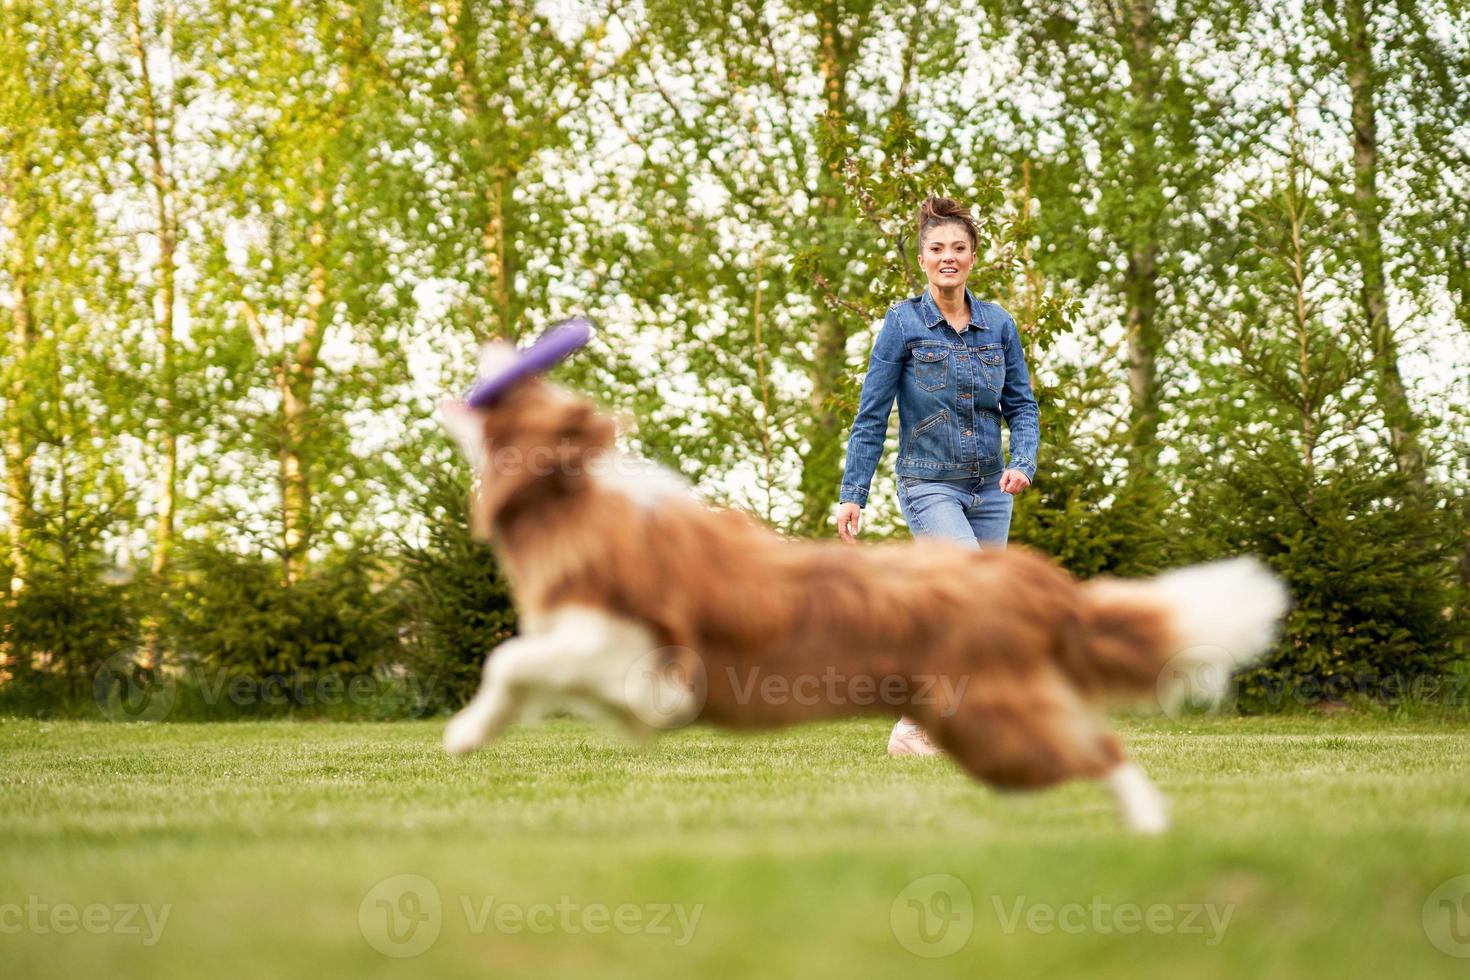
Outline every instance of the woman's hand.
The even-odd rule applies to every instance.
[[[1017,469],[1008,469],[1003,472],[999,485],[1002,491],[1013,495],[1018,494],[1029,486],[1031,481],[1024,473]]]
[[[860,529],[862,508],[855,502],[848,501],[840,504],[837,514],[838,533],[841,539],[849,543],[856,543],[856,537]]]

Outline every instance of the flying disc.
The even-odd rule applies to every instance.
[[[519,351],[509,364],[491,377],[478,380],[466,398],[467,404],[475,408],[488,407],[518,382],[538,373],[545,372],[588,342],[591,335],[591,324],[587,319],[579,317],[561,321],[551,326],[529,346]]]

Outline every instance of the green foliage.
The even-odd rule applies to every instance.
[[[517,623],[507,586],[489,547],[471,539],[465,516],[469,490],[463,464],[433,468],[420,512],[427,531],[423,545],[405,545],[401,552],[406,632],[405,662],[429,693],[428,707],[457,708],[470,698],[478,684],[485,659],[495,646],[511,636]]]
[[[332,674],[348,677],[397,664],[400,646],[396,623],[396,600],[391,590],[383,588],[378,560],[366,550],[352,549],[326,556],[293,585],[282,583],[280,563],[253,555],[239,555],[208,543],[189,543],[178,550],[178,580],[162,615],[170,646],[179,661],[230,675],[317,679]]]
[[[1340,321],[1342,307],[1319,299],[1343,273],[1349,224],[1307,167],[1313,147],[1293,128],[1290,147],[1279,174],[1264,186],[1252,186],[1240,212],[1240,224],[1215,256],[1229,273],[1220,275],[1222,318],[1215,331],[1224,349],[1207,352],[1195,369],[1199,388],[1182,399],[1190,417],[1200,421],[1197,437],[1182,452],[1179,474],[1188,476],[1189,546],[1201,555],[1251,553],[1265,557],[1289,583],[1295,600],[1281,643],[1266,664],[1243,677],[1242,700],[1247,706],[1272,709],[1325,699],[1395,698],[1436,685],[1461,648],[1467,623],[1452,618],[1454,590],[1453,513],[1435,501],[1451,497],[1438,486],[1421,490],[1397,468],[1386,439],[1378,434],[1373,390],[1364,383],[1373,356]]]
[[[1464,185],[1470,25],[1462,2],[1307,5],[989,0],[967,9],[884,0],[542,5],[526,0],[304,5],[278,0],[182,0],[168,4],[17,1],[0,13],[0,432],[3,444],[6,583],[17,578],[0,654],[58,705],[140,630],[178,677],[182,715],[230,714],[195,668],[241,676],[369,674],[419,708],[456,705],[469,693],[486,652],[515,629],[509,596],[488,552],[465,535],[462,486],[430,431],[432,395],[466,383],[479,338],[523,335],[560,314],[586,310],[602,323],[591,349],[558,370],[558,378],[628,413],[628,443],[789,534],[827,535],[841,454],[873,332],[889,303],[920,291],[911,220],[924,195],[945,192],[976,207],[984,240],[971,287],[1017,316],[1041,409],[1042,446],[1035,486],[1017,499],[1012,534],[1080,574],[1139,575],[1237,550],[1265,553],[1292,583],[1299,603],[1266,679],[1437,669],[1463,635],[1470,574],[1464,395],[1445,330],[1470,321],[1470,195]],[[1418,490],[1396,483],[1386,462],[1385,379],[1400,363],[1429,470]],[[1355,149],[1354,94],[1371,90],[1378,144],[1373,168]],[[177,575],[142,572],[170,552],[157,533],[166,507],[183,547]],[[868,533],[894,534],[896,509],[881,473]],[[1368,269],[1393,316],[1367,329]],[[136,569],[131,587],[109,584],[111,566]],[[176,495],[158,477],[177,458]]]
[[[1096,471],[1103,468],[1084,460],[1065,459],[1050,463],[1042,480],[1017,500],[1013,514],[1011,540],[1045,552],[1070,571],[1083,578],[1104,574],[1133,577],[1151,574],[1178,563],[1176,530],[1160,517],[1168,513],[1167,486],[1155,480],[1138,487],[1129,487],[1115,476]]]
[[[25,588],[15,595],[4,596],[0,629],[11,658],[9,681],[0,684],[7,702],[14,700],[49,713],[65,703],[85,703],[91,696],[93,676],[110,658],[134,648],[139,641],[137,603],[127,587],[106,581],[95,553],[83,561],[64,564],[51,561],[33,562]]]
[[[1354,697],[1396,699],[1438,689],[1463,647],[1465,624],[1451,619],[1454,588],[1442,519],[1405,495],[1402,478],[1389,467],[1341,467],[1308,482],[1303,470],[1278,454],[1267,454],[1248,465],[1217,474],[1195,506],[1210,518],[1196,531],[1208,550],[1223,554],[1252,553],[1263,556],[1288,581],[1294,603],[1280,644],[1269,661],[1241,678],[1241,701],[1250,708],[1278,709],[1325,699],[1348,700]]]

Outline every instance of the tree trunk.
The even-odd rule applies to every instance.
[[[283,580],[286,585],[295,585],[307,563],[311,498],[306,444],[310,409],[310,379],[303,379],[303,369],[299,364],[288,363],[281,366],[282,420],[282,439],[279,462],[281,484]]]
[[[156,337],[160,353],[160,385],[161,467],[156,495],[158,509],[152,570],[156,576],[166,569],[173,538],[177,472],[177,421],[174,408],[177,400],[175,356],[175,299],[177,223],[174,201],[173,178],[165,158],[159,132],[160,114],[149,70],[138,0],[134,0],[130,5],[132,45],[140,74],[144,106],[144,136],[151,160],[151,180],[159,241]]]
[[[845,367],[848,327],[820,291],[814,288],[812,294],[818,311],[814,324],[815,353],[809,372],[812,387],[805,436],[807,451],[800,482],[803,508],[797,529],[803,534],[816,535],[825,532],[841,480],[842,448],[840,438],[843,422],[837,410],[837,385]],[[827,141],[818,178],[816,219],[818,240],[824,242],[825,279],[833,284],[845,281],[844,259],[837,250],[836,236],[832,234],[843,223],[845,193],[836,144],[846,120],[846,73],[851,51],[838,23],[839,4],[832,2],[823,4],[819,18],[820,41],[819,58],[823,81]]]
[[[492,315],[492,322],[486,325],[487,336],[515,341],[519,333],[520,306],[514,287],[516,260],[513,249],[511,232],[514,226],[514,176],[502,176],[494,179],[485,189],[487,215],[482,238],[484,257],[488,278],[486,299]]]
[[[151,572],[159,588],[167,569],[174,536],[178,458],[178,433],[174,322],[177,230],[173,177],[164,154],[159,131],[160,114],[149,69],[139,1],[133,0],[129,8],[131,41],[140,76],[143,104],[144,139],[151,159],[151,180],[159,241],[156,337],[159,348],[159,390],[160,464],[156,494],[156,518]],[[158,663],[161,657],[158,625],[150,619],[145,625],[145,667]],[[171,8],[165,15],[171,26]]]
[[[487,144],[494,128],[503,125],[501,114],[487,103],[479,66],[477,45],[480,24],[477,0],[447,0],[444,39],[456,85],[460,106],[469,123],[472,178],[484,179],[484,187],[477,192],[485,208],[481,231],[481,251],[487,277],[481,294],[488,322],[478,326],[481,339],[517,339],[523,306],[513,284],[518,264],[514,249],[516,161],[503,157],[497,158]]]
[[[327,288],[328,284],[325,219],[328,197],[324,160],[319,155],[313,162],[314,187],[311,205],[312,221],[308,242],[311,262],[304,331],[294,350],[284,350],[278,370],[278,383],[281,395],[282,431],[279,465],[281,486],[283,579],[286,585],[294,585],[306,567],[311,534],[312,492],[309,469],[309,447],[312,435],[311,401],[318,356],[328,324]]]
[[[1121,38],[1130,75],[1130,133],[1133,157],[1134,195],[1126,237],[1127,263],[1124,278],[1130,400],[1129,448],[1134,477],[1152,473],[1158,454],[1159,407],[1157,366],[1162,340],[1158,319],[1158,212],[1164,200],[1158,177],[1159,154],[1155,129],[1158,115],[1154,57],[1156,24],[1153,0],[1131,0],[1127,8],[1126,36]]]
[[[1467,592],[1470,592],[1470,494],[1466,494],[1462,507],[1462,517],[1461,526],[1462,548],[1460,558],[1460,582]]]
[[[339,9],[344,19],[335,26],[344,55],[337,64],[338,78],[333,86],[332,123],[318,145],[309,170],[311,193],[305,258],[308,280],[302,335],[294,347],[283,348],[276,372],[281,401],[281,440],[278,463],[281,488],[282,578],[287,587],[296,584],[309,564],[310,549],[314,536],[314,493],[311,470],[313,445],[318,437],[316,409],[312,402],[321,349],[335,309],[329,298],[333,235],[332,195],[339,174],[328,166],[331,153],[340,152],[335,143],[361,95],[358,85],[375,83],[372,35],[378,21],[364,22],[371,7],[343,3]],[[368,66],[359,76],[355,66]]]
[[[769,391],[765,365],[766,355],[762,333],[762,253],[759,247],[755,250],[753,266],[754,282],[754,294],[752,316],[754,354],[761,399],[761,413],[762,481],[765,499],[764,517],[768,524],[772,521],[773,466],[772,445],[770,425],[771,415]]]
[[[1290,167],[1287,200],[1292,252],[1289,260],[1294,296],[1294,314],[1298,343],[1298,364],[1303,463],[1306,479],[1306,500],[1309,507],[1313,502],[1315,486],[1315,447],[1318,436],[1315,396],[1313,392],[1309,316],[1306,279],[1307,271],[1306,252],[1302,232],[1306,210],[1307,190],[1302,158],[1295,95],[1291,94],[1289,104],[1292,127]]]
[[[1424,458],[1417,434],[1419,427],[1409,402],[1398,364],[1396,344],[1388,310],[1387,279],[1383,249],[1381,203],[1377,190],[1379,159],[1375,97],[1376,80],[1369,15],[1363,0],[1346,0],[1347,41],[1344,51],[1345,70],[1351,95],[1354,157],[1354,183],[1353,204],[1362,284],[1361,302],[1376,374],[1376,392],[1399,471],[1421,490],[1426,486]]]
[[[9,589],[13,596],[25,587],[28,574],[26,530],[29,523],[31,494],[30,469],[32,440],[27,437],[23,407],[26,397],[26,367],[33,342],[29,279],[30,254],[23,227],[22,207],[16,196],[23,170],[17,161],[4,189],[7,198],[5,222],[10,243],[8,259],[12,290],[10,365],[12,373],[6,394],[7,414],[5,421],[4,448],[6,472],[7,541],[12,572]]]

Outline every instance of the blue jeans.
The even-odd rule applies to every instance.
[[[1001,490],[999,484],[1000,472],[984,476],[951,480],[925,480],[903,476],[898,482],[898,497],[901,508],[914,537],[931,536],[945,538],[970,547],[1006,547],[1014,497]]]

